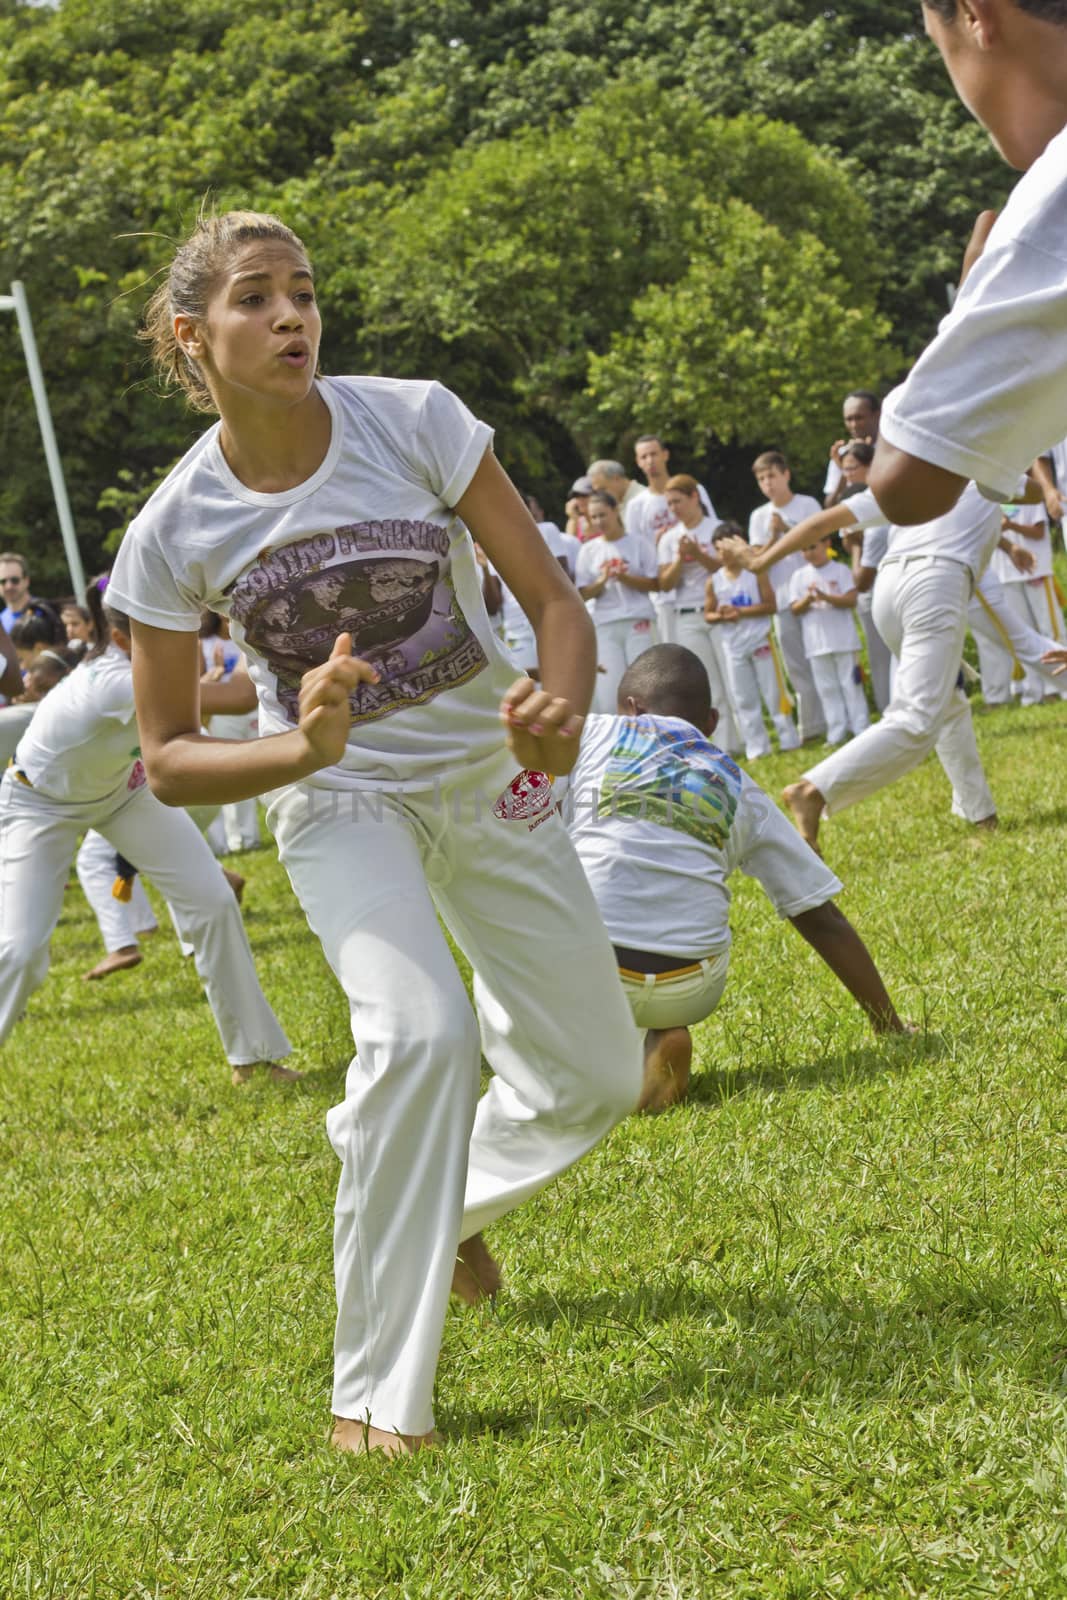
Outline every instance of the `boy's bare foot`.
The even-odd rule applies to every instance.
[[[140,964],[143,958],[137,944],[121,948],[109,954],[92,969],[83,975],[83,981],[91,981],[103,979],[119,971],[133,968]]]
[[[687,1027],[662,1030],[649,1030],[645,1038],[644,1078],[641,1096],[636,1109],[643,1112],[656,1113],[683,1101],[689,1085],[693,1042]]]
[[[972,825],[976,828],[985,831],[995,831],[999,826],[999,819],[998,814],[994,812],[985,818],[979,820]]]
[[[783,793],[783,800],[792,814],[794,822],[802,837],[818,853],[818,841],[819,827],[825,803],[824,798],[818,789],[806,779],[802,779],[786,787]]]
[[[223,867],[222,871],[239,904],[242,902],[246,881],[244,877],[230,869]]]
[[[473,1305],[486,1298],[491,1299],[498,1293],[502,1282],[501,1269],[487,1248],[482,1233],[477,1233],[459,1244],[452,1283],[452,1293],[466,1304]]]
[[[293,1082],[301,1080],[304,1074],[298,1070],[279,1063],[258,1062],[250,1064],[238,1065],[232,1068],[231,1080],[234,1086],[246,1085],[258,1072],[266,1071],[272,1079],[283,1082]]]
[[[420,1449],[436,1446],[442,1442],[440,1434],[435,1430],[423,1435],[406,1435],[396,1432],[377,1428],[357,1420],[335,1417],[331,1438],[332,1445],[339,1450],[357,1454],[379,1452],[389,1455],[404,1455],[411,1454]]]

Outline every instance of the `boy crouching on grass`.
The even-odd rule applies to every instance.
[[[635,1022],[646,1031],[644,1084],[639,1110],[658,1111],[685,1098],[693,1049],[688,1028],[715,1011],[726,985],[730,945],[728,876],[737,868],[758,879],[780,916],[788,917],[866,1012],[876,1033],[905,1031],[865,945],[832,900],[843,886],[759,787],[711,742],[717,721],[706,670],[696,655],[679,645],[657,645],[629,666],[618,689],[618,714],[589,716],[564,805],[572,837],[610,935]]]

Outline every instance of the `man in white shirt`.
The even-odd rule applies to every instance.
[[[643,492],[640,485],[629,477],[624,466],[618,460],[602,459],[590,464],[587,474],[595,492],[605,492],[612,495],[624,524],[629,532],[628,517],[629,508]]]
[[[731,755],[739,752],[742,746],[724,653],[705,622],[705,599],[708,577],[721,565],[712,543],[717,524],[703,512],[699,484],[688,474],[678,474],[667,481],[665,497],[671,522],[659,543],[657,554],[660,588],[673,620],[671,638],[661,638],[660,643],[677,642],[696,653],[709,676],[713,701],[719,710],[719,742]]]
[[[800,621],[791,612],[786,592],[793,573],[805,565],[800,551],[773,565],[769,573],[779,607],[775,622],[775,633],[796,698],[799,735],[802,742],[823,736],[826,730],[826,721],[805,651]],[[821,509],[813,496],[794,493],[791,482],[791,470],[784,455],[777,451],[766,451],[756,458],[752,468],[758,486],[766,497],[766,503],[751,514],[749,525],[749,544],[754,548],[772,544],[791,528]]]
[[[648,539],[656,547],[664,534],[677,520],[668,503],[667,492],[670,451],[658,435],[651,434],[638,437],[634,447],[637,467],[646,479],[646,486],[628,503],[624,515],[627,530]],[[672,596],[661,594],[652,596],[657,618],[657,631],[660,642],[680,642],[676,629],[677,606]],[[713,529],[719,520],[706,490],[698,484],[698,493],[704,518],[709,519]]]
[[[843,417],[847,438],[836,440],[831,448],[824,488],[824,506],[829,507],[837,504],[848,486],[842,467],[841,458],[849,443],[861,442],[873,445],[877,440],[880,422],[881,404],[876,394],[869,390],[851,390],[843,401]]]
[[[924,23],[963,102],[986,128],[1006,161],[1024,173],[999,217],[989,211],[980,216],[965,257],[963,283],[950,313],[906,380],[886,401],[870,484],[889,521],[899,524],[925,523],[951,509],[972,477],[997,500],[1012,500],[1021,473],[1062,438],[1067,404],[1067,5],[1063,0],[924,0]]]

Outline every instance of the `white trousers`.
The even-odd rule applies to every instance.
[[[712,703],[719,711],[719,722],[714,738],[716,744],[730,754],[739,754],[742,748],[742,739],[739,731],[737,713],[730,684],[725,650],[701,612],[678,611],[675,615],[676,643],[690,650],[699,657],[707,671],[711,688]]]
[[[1025,670],[1024,699],[1028,683],[1032,681],[1037,687],[1028,697],[1032,703],[1051,693],[1067,698],[1067,686],[1041,660],[1042,653],[1062,643],[1062,639],[1044,633],[1030,623],[1030,614],[1025,602],[1014,603],[1008,598],[1012,591],[1026,586],[1005,584],[988,569],[980,580],[968,610],[968,623],[978,646],[983,698],[990,705],[1009,703],[1016,660]]]
[[[61,910],[64,888],[81,834],[91,827],[149,878],[171,904],[181,935],[193,945],[197,971],[203,984],[229,1061],[234,1065],[281,1059],[291,1047],[261,990],[236,900],[203,838],[185,812],[162,805],[145,785],[131,790],[124,788],[98,801],[75,803],[56,801],[20,783],[10,768],[0,783],[0,1045],[5,1040],[34,990],[43,983],[49,967],[49,942]]]
[[[655,627],[657,636],[656,643],[677,643],[677,616],[674,595],[668,592],[653,592],[651,597],[656,614]]]
[[[872,616],[873,593],[869,591],[857,597],[857,615],[865,638],[872,691],[878,713],[883,713],[889,703],[891,692],[891,671],[892,655],[876,626]]]
[[[620,987],[614,955],[586,879],[561,820],[551,808],[502,820],[493,804],[515,777],[515,761],[504,755],[440,794],[397,798],[294,786],[275,796],[267,816],[297,896],[349,1001],[356,1054],[348,1070],[344,1100],[329,1112],[326,1131],[342,1165],[335,1211],[336,1336],[334,1414],[417,1435],[432,1428],[432,1387],[458,1244],[534,1194],[591,1148],[638,1101],[642,1046]],[[474,1012],[438,920],[438,911],[474,970]],[[496,1074],[478,1101],[481,1051]]]
[[[651,620],[623,620],[599,622],[594,619],[597,640],[598,670],[594,698],[594,709],[609,715],[615,715],[618,686],[627,667],[655,643]]]
[[[881,720],[803,775],[823,794],[828,815],[846,808],[912,770],[934,748],[953,787],[952,812],[974,823],[994,814],[996,808],[979,759],[969,704],[957,684],[972,580],[968,567],[945,557],[924,556],[882,563],[874,588],[874,621],[895,657],[891,701]]]
[[[538,648],[533,627],[527,624],[507,630],[503,635],[502,641],[507,654],[518,676],[528,676],[538,668]]]
[[[222,806],[223,840],[227,851],[234,852],[256,848],[261,843],[257,800],[254,798]],[[213,716],[210,721],[211,736],[222,739],[246,742],[258,737],[258,712]]]
[[[724,654],[729,683],[747,759],[756,759],[771,753],[772,745],[763,719],[763,706],[767,710],[778,733],[782,751],[797,749],[800,741],[793,717],[780,709],[782,688],[775,665],[771,645],[767,643],[740,657],[725,649]]]
[[[1062,647],[1064,642],[1063,615],[1056,600],[1051,578],[1036,583],[1024,582],[1002,584],[1008,606],[1021,626],[1050,637],[1045,648]],[[1026,670],[1021,685],[1021,700],[1024,705],[1040,704],[1045,696],[1053,693],[1060,697],[1067,695],[1062,677],[1051,680],[1019,656]]]
[[[75,865],[81,887],[96,918],[105,949],[109,954],[137,945],[139,933],[154,930],[158,925],[139,874],[133,879],[130,901],[124,902],[116,899],[112,892],[116,876],[116,851],[98,831],[90,830],[86,835],[78,852]]]
[[[858,650],[830,652],[809,657],[809,662],[826,721],[828,743],[839,744],[850,734],[857,735],[869,726],[870,718],[859,670],[859,654]]]
[[[804,645],[800,618],[788,610],[777,612],[774,622],[781,651],[796,700],[799,737],[803,741],[826,732],[826,722]]]

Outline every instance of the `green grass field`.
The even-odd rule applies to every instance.
[[[917,1041],[874,1043],[854,1006],[750,882],[736,885],[734,969],[721,1012],[697,1032],[698,1073],[689,1105],[658,1119],[632,1119],[546,1194],[492,1230],[508,1283],[495,1308],[449,1314],[436,1398],[447,1447],[406,1460],[339,1458],[327,1446],[332,1318],[331,1211],[336,1172],[322,1117],[339,1095],[350,1043],[343,1001],[269,851],[248,858],[247,924],[265,988],[296,1044],[303,1084],[232,1090],[207,1006],[167,927],[147,946],[143,967],[96,986],[79,980],[98,955],[95,926],[72,888],[53,947],[55,966],[0,1062],[0,1599],[369,1600],[373,1597],[785,1597],[1067,1595],[1067,1389],[1064,954],[1067,949],[1067,705],[979,716],[979,737],[1003,820],[999,834],[979,837],[949,817],[947,785],[936,763],[823,828],[827,858],[847,884],[841,903],[870,945],[902,1012],[924,1025]],[[790,756],[754,769],[772,792],[799,769]]]

